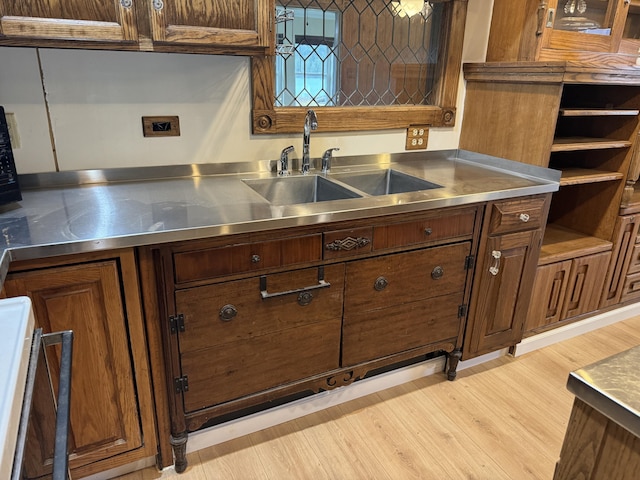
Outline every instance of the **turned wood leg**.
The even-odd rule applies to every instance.
[[[188,436],[187,432],[183,432],[175,436],[171,435],[170,439],[170,443],[172,446],[175,459],[175,463],[174,468],[177,473],[182,473],[187,469],[186,447]]]
[[[462,354],[461,350],[457,349],[447,354],[448,359],[447,380],[452,381],[456,378],[457,374],[456,369],[461,358]]]

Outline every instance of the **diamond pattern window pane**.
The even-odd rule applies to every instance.
[[[369,106],[392,105],[434,105],[434,89],[437,74],[441,32],[442,4],[425,2],[422,10],[410,16],[403,8],[401,2],[384,0],[277,0],[276,13],[293,12],[293,18],[277,23],[276,87],[275,106]]]

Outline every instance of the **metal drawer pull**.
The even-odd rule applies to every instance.
[[[428,227],[429,228],[425,228],[424,233],[428,236],[432,234],[433,232],[432,228]]]
[[[339,239],[334,241],[330,243],[325,244],[325,249],[331,251],[348,251],[364,247],[370,244],[371,240],[366,237],[359,237],[355,238],[350,236],[343,239]]]
[[[441,279],[442,278],[444,274],[444,269],[440,266],[438,266],[434,268],[431,274],[432,279],[437,280]]]
[[[530,218],[529,214],[523,213],[519,215],[519,219],[523,222],[528,222]]]
[[[492,251],[492,255],[493,259],[494,259],[493,264],[489,269],[489,271],[492,275],[496,276],[499,272],[500,264],[501,252],[499,251],[494,251],[496,250]]]
[[[376,279],[376,280],[374,284],[374,289],[377,291],[381,291],[385,289],[388,285],[388,282],[386,278],[382,276],[381,276]]]
[[[251,262],[255,264],[260,262],[261,260],[261,259],[260,255],[257,255],[255,254],[251,256]]]
[[[262,299],[272,298],[287,295],[296,294],[300,294],[304,292],[308,292],[313,290],[330,287],[332,285],[324,280],[324,267],[318,267],[318,284],[291,290],[281,292],[271,293],[267,292],[267,276],[260,276],[260,285],[261,295]]]
[[[220,309],[219,316],[222,321],[229,321],[233,319],[233,318],[237,316],[238,312],[237,308],[233,305],[231,304],[227,304]]]
[[[120,5],[124,8],[128,9],[132,7],[132,0],[120,0]]]

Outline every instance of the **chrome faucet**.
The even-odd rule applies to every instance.
[[[332,153],[334,151],[338,151],[341,149],[337,147],[332,147],[334,148],[330,148],[325,151],[322,157],[322,162],[321,171],[324,175],[325,174],[329,172],[331,167]]]
[[[316,130],[318,126],[317,117],[313,109],[309,109],[306,114],[304,123],[303,136],[303,154],[302,159],[301,172],[305,175],[309,173],[310,163],[310,155],[309,150],[310,134],[312,130]]]
[[[282,150],[280,158],[277,169],[278,169],[278,175],[283,176],[287,176],[290,174],[289,167],[288,154],[294,150],[294,147],[292,145],[287,147]]]

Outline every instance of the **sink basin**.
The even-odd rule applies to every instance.
[[[261,179],[246,179],[242,181],[250,187],[260,195],[274,205],[288,205],[309,203],[354,198],[358,198],[362,196],[323,177],[316,175],[306,175],[304,176],[296,176]]]
[[[409,192],[439,188],[443,186],[391,169],[373,171],[350,173],[339,173],[331,176],[334,178],[361,191],[373,196]]]

